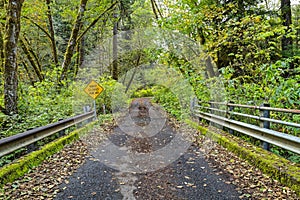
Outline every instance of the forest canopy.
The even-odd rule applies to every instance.
[[[250,103],[258,105],[266,101],[275,107],[292,108],[299,108],[300,102],[300,50],[300,5],[288,0],[200,0],[171,1],[149,0],[140,1],[130,0],[111,1],[81,0],[62,1],[52,0],[39,1],[35,0],[0,0],[0,7],[0,114],[1,138],[34,127],[44,125],[75,114],[74,105],[74,93],[81,94],[75,82],[87,62],[94,59],[95,48],[100,52],[94,67],[100,75],[97,79],[106,89],[101,98],[97,100],[101,112],[102,104],[106,104],[106,109],[110,111],[110,93],[120,77],[124,76],[132,68],[147,64],[163,64],[180,71],[193,87],[198,99],[211,100],[206,87],[211,78],[221,77],[224,84],[226,99],[239,103]],[[194,65],[185,57],[177,55],[165,49],[148,47],[130,51],[125,54],[120,53],[129,46],[120,42],[120,37],[127,41],[139,30],[146,30],[148,27],[177,32],[200,46],[205,55],[196,55],[204,59],[209,69],[205,79],[200,67]],[[144,91],[150,91],[152,86],[143,86]],[[163,96],[166,91],[160,88],[158,94]],[[107,46],[108,37],[112,43]]]

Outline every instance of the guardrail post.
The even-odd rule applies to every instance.
[[[102,105],[103,112],[104,116],[106,113],[106,108],[105,104]]]
[[[90,111],[90,106],[86,105],[88,106],[84,106],[83,109],[84,113],[86,113]]]
[[[37,150],[37,146],[36,143],[31,143],[33,144],[29,144],[26,148],[26,153],[30,153],[36,150]],[[28,129],[27,130],[27,131],[31,130],[34,128],[30,128]]]
[[[209,102],[210,106],[210,108],[213,108],[215,107],[213,103],[211,102]],[[216,123],[212,122],[210,122],[211,126],[212,126],[216,127]],[[210,112],[212,114],[214,114],[214,111],[211,109]]]
[[[26,149],[26,153],[30,153],[36,150],[37,148],[35,143],[28,145]]]
[[[260,108],[260,116],[266,118],[270,118],[270,111],[268,110],[261,110]],[[268,129],[270,129],[270,122],[261,120],[260,123],[260,127]],[[270,148],[270,144],[266,142],[262,141],[262,145],[263,149],[268,150],[269,152]],[[261,103],[261,107],[270,107],[270,104],[266,103],[262,104]]]
[[[197,100],[195,96],[192,100],[191,98],[190,104],[190,108],[191,116],[195,116],[195,106],[197,102]]]
[[[84,106],[83,109],[84,113],[90,112],[91,108],[88,104],[87,106]],[[87,122],[82,122],[77,125],[80,127],[81,127],[86,124],[92,121],[92,119],[88,119]]]
[[[229,107],[227,103],[226,107],[227,105],[227,117],[228,119],[232,119],[232,116],[230,112],[232,112],[234,110],[234,106],[230,106],[229,104]],[[228,130],[230,134],[234,134],[234,130],[230,129],[228,129]],[[235,103],[233,101],[229,101],[228,103],[233,103],[231,104]]]
[[[97,116],[96,107],[96,100],[93,101],[94,107],[94,120],[97,120]]]
[[[61,137],[65,135],[65,130],[65,129],[58,132],[58,136]],[[62,121],[64,119],[60,119],[57,121]]]

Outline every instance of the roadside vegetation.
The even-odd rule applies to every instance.
[[[30,0],[23,1],[9,0],[0,2],[0,138],[4,138],[30,129],[58,121],[82,112],[82,107],[88,105],[92,108],[92,100],[82,91],[88,82],[89,75],[95,71],[100,75],[93,78],[106,89],[96,101],[98,114],[112,112],[111,100],[116,88],[125,90],[131,86],[130,78],[125,73],[142,65],[162,64],[179,72],[192,87],[195,94],[202,101],[212,100],[213,85],[217,80],[222,81],[222,100],[243,104],[257,105],[268,103],[272,107],[300,109],[300,4],[292,4],[288,1],[252,0],[242,1],[238,0],[164,1],[153,0],[145,1],[106,1],[86,0],[56,1],[48,0],[44,1]],[[157,48],[149,47],[131,50],[123,54],[122,50],[129,47],[113,35],[126,32],[122,37],[130,43],[130,31],[147,28],[152,27],[182,34],[201,47],[201,52],[195,56],[205,64],[197,65],[187,57],[180,56],[166,48]],[[160,85],[149,85],[145,84],[131,92],[130,97],[152,97],[172,115],[179,118],[186,113],[181,109],[178,97],[167,88]],[[272,152],[299,163],[300,159],[299,155],[272,146]],[[300,115],[272,113],[272,118],[280,119],[300,123]],[[272,125],[274,129],[300,137],[300,130],[296,128],[288,128],[284,126]],[[259,142],[243,135],[237,135],[254,144]],[[84,75],[86,79],[81,79],[80,75]],[[120,83],[127,83],[121,88]]]

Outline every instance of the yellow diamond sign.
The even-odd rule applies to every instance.
[[[84,90],[88,95],[94,99],[95,99],[101,94],[104,89],[103,87],[98,84],[98,83],[93,80],[87,85],[87,86]]]

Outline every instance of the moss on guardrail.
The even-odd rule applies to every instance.
[[[243,159],[247,160],[250,163],[260,169],[263,173],[267,174],[278,181],[294,190],[298,196],[300,193],[300,166],[274,154],[263,149],[245,142],[239,138],[222,131],[222,134],[218,134],[202,126],[195,122],[188,120],[187,123],[194,128],[200,131],[202,135],[209,137],[230,151],[236,154]]]
[[[6,183],[11,182],[27,173],[30,169],[32,169],[42,163],[47,158],[61,150],[64,146],[73,142],[73,141],[78,139],[80,135],[84,134],[91,130],[93,127],[97,122],[97,121],[90,123],[83,127],[74,131],[69,134],[54,141],[44,146],[39,150],[33,152],[17,160],[17,161],[0,168],[0,187],[1,187]]]

